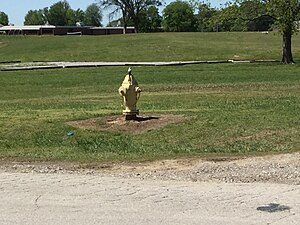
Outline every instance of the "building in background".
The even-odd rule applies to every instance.
[[[121,27],[101,27],[79,26],[57,26],[47,25],[43,25],[41,26],[0,26],[0,34],[5,35],[102,35],[119,34],[123,34],[125,28]],[[133,27],[127,27],[126,29],[126,33],[135,33],[135,28]]]

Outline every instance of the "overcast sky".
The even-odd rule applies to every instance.
[[[60,0],[0,0],[0,11],[5,12],[9,17],[9,22],[16,25],[23,25],[25,15],[26,15],[29,10],[33,10],[40,9],[51,6],[53,4],[59,1]],[[97,0],[67,0],[69,3],[72,9],[76,9],[80,8],[80,9],[84,10],[88,7],[87,6],[93,3],[97,2]],[[220,5],[225,3],[228,0],[210,0],[211,5],[215,7],[220,7]],[[106,25],[109,21],[107,13],[104,12],[103,22],[103,25]],[[166,4],[168,4],[174,0],[165,0]]]

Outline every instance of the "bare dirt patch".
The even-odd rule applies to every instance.
[[[67,124],[77,128],[84,129],[100,131],[125,132],[132,134],[140,134],[148,131],[157,129],[162,128],[170,124],[174,123],[178,123],[183,121],[187,118],[182,115],[175,115],[171,114],[163,115],[155,115],[146,114],[139,116],[134,120],[126,121],[124,116],[120,115],[101,117],[84,120],[74,121],[67,122]]]
[[[93,174],[107,175],[117,177],[161,180],[170,180],[202,182],[249,183],[280,183],[285,184],[300,185],[300,151],[295,153],[250,157],[241,157],[207,158],[201,157],[173,159],[167,159],[154,161],[136,162],[57,162],[21,162],[2,160],[0,158],[0,172],[42,173],[65,174]]]

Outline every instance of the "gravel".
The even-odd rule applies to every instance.
[[[300,152],[295,153],[254,157],[250,157],[238,159],[224,158],[212,160],[198,158],[170,160],[163,160],[151,162],[131,163],[92,163],[88,164],[60,163],[38,162],[32,163],[0,161],[0,172],[42,173],[57,173],[80,174],[92,175],[97,174],[107,175],[115,177],[134,178],[145,180],[147,179],[160,180],[174,180],[181,181],[204,182],[246,183],[253,183],[257,182],[264,183],[276,183],[300,185]]]

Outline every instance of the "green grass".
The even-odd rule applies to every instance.
[[[24,160],[141,160],[187,156],[201,156],[209,154],[261,154],[300,151],[299,121],[300,101],[300,65],[260,64],[204,64],[200,65],[157,67],[134,67],[133,72],[144,91],[138,104],[141,112],[157,114],[180,114],[188,117],[186,121],[139,135],[116,132],[100,132],[76,129],[67,125],[68,121],[99,117],[108,115],[121,114],[120,100],[117,91],[127,70],[125,67],[105,67],[82,69],[70,69],[0,72],[0,158]],[[0,62],[20,60],[25,62],[36,61],[180,61],[189,60],[258,59],[280,59],[281,35],[274,33],[267,35],[259,33],[159,33],[153,34],[118,35],[104,36],[23,36],[17,37],[0,36]],[[299,35],[293,37],[293,52],[296,61],[300,61],[299,50]],[[75,132],[74,136],[66,136],[69,131]]]
[[[36,61],[163,61],[198,60],[214,60],[237,59],[281,59],[281,36],[277,33],[264,34],[260,33],[236,33],[166,33],[144,34],[119,35],[97,36],[0,36],[0,61],[11,61],[20,60],[25,62]],[[298,55],[300,47],[300,37],[294,34],[293,41],[294,55],[300,59]]]
[[[163,67],[134,67],[133,72],[144,91],[138,104],[141,113],[181,114],[187,117],[186,121],[139,135],[114,132],[101,132],[76,129],[67,125],[67,121],[99,117],[107,115],[121,114],[120,100],[117,91],[127,70],[125,67],[104,67],[84,69],[70,69],[6,72],[0,72],[0,158],[27,160],[142,160],[187,156],[201,156],[209,154],[260,154],[300,151],[300,122],[299,118],[300,104],[300,66],[296,64],[288,66],[277,64],[210,64],[208,65],[198,65]],[[38,56],[34,54],[26,54],[27,59]],[[75,132],[74,136],[66,136],[69,131]]]

